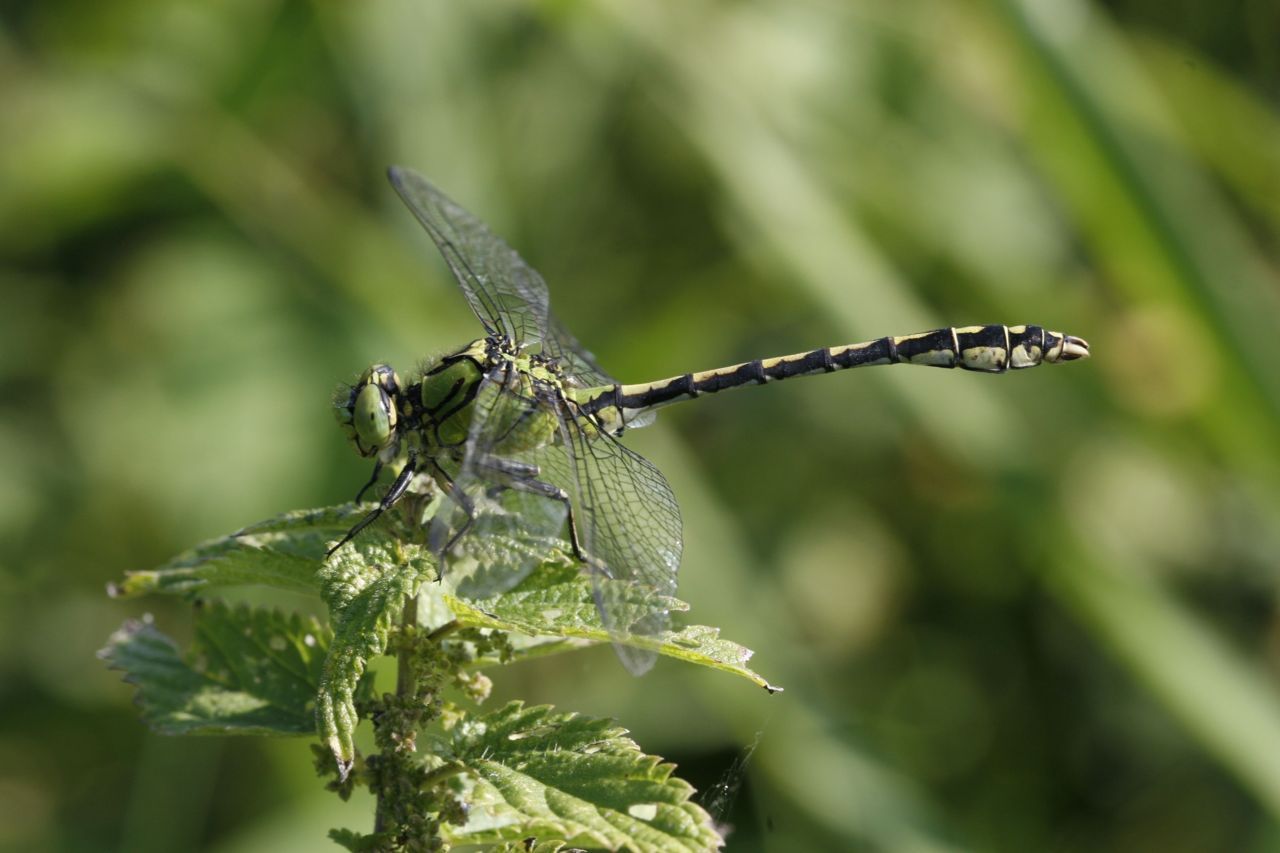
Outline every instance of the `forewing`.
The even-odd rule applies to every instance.
[[[677,501],[666,479],[656,467],[612,438],[573,418],[563,418],[564,446],[568,451],[577,487],[572,491],[574,520],[582,547],[591,565],[597,601],[603,623],[618,640],[614,645],[619,656],[632,674],[641,675],[652,666],[656,653],[626,645],[627,635],[656,635],[669,627],[671,621],[666,600],[675,594],[682,548],[681,520]]]
[[[547,339],[544,343],[544,351],[563,366],[565,376],[576,386],[585,389],[620,384],[598,364],[593,354],[584,348],[572,334],[563,325],[554,314],[549,314]],[[632,428],[638,428],[652,424],[655,414],[651,411],[632,417],[626,425]]]
[[[561,364],[567,376],[584,388],[617,384],[617,381],[600,367],[592,353],[585,349],[554,315],[549,315],[547,334],[544,344],[544,352]]]
[[[437,245],[460,285],[470,305],[490,334],[500,333],[523,347],[545,340],[548,323],[548,293],[544,280],[515,251],[485,225],[415,171],[397,165],[387,172],[391,183]]]
[[[501,456],[498,451],[506,437],[531,417],[546,417],[537,400],[527,395],[517,372],[508,364],[497,368],[483,379],[472,404],[473,415],[464,455],[445,500],[430,524],[428,542],[460,594],[473,598],[485,598],[510,589],[553,552],[564,549],[563,531],[567,512],[565,503],[514,486],[522,466],[532,464],[520,454]]]
[[[397,166],[389,169],[389,180],[439,248],[476,315],[489,333],[500,333],[524,348],[541,342],[544,353],[562,365],[566,378],[583,388],[617,384],[617,380],[601,368],[594,356],[550,313],[548,290],[542,277],[489,228],[414,170]]]

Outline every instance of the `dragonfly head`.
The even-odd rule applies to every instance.
[[[347,437],[363,457],[373,457],[394,444],[397,439],[397,408],[400,392],[399,378],[391,367],[385,364],[376,364],[366,369],[354,386],[339,388],[334,400],[335,416]]]

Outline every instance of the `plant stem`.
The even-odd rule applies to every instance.
[[[413,678],[411,667],[412,644],[407,642],[401,642],[398,652],[398,661],[396,695],[401,698],[413,692],[416,686],[412,684]],[[417,627],[418,609],[418,595],[406,596],[401,615],[401,637],[405,638]]]
[[[416,689],[411,657],[414,645],[408,641],[408,636],[417,627],[418,607],[418,599],[416,595],[406,596],[403,604],[400,622],[400,640],[397,657],[396,697],[402,700],[413,693]],[[375,814],[375,833],[383,832],[386,828],[386,819],[390,811],[385,799],[390,793],[384,789],[378,792]]]

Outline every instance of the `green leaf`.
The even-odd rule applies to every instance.
[[[114,633],[99,654],[113,668],[125,670],[125,681],[136,685],[144,717],[154,730],[169,735],[197,734],[304,735],[314,732],[312,708],[329,639],[328,632],[311,618],[243,606],[232,608],[216,602],[199,605],[196,613],[194,641],[185,655],[149,621],[131,620]]]
[[[346,504],[341,506],[291,512],[246,528],[234,534],[205,542],[187,551],[155,570],[128,572],[122,582],[109,586],[112,597],[130,598],[150,593],[187,594],[215,587],[261,585],[294,591],[315,592],[317,587],[315,573],[325,554],[328,542],[340,537],[370,509],[371,505]]]
[[[666,656],[742,676],[771,692],[781,691],[745,665],[753,653],[750,649],[719,637],[719,629],[703,626],[689,626],[675,631],[669,630],[653,635],[633,635],[620,639],[612,636],[600,621],[590,581],[576,566],[549,562],[516,587],[505,594],[481,601],[470,601],[446,595],[446,601],[460,624],[518,633],[536,637],[554,637],[599,642],[623,642],[634,647],[652,650]],[[689,605],[670,597],[662,602],[672,611],[686,611]],[[652,605],[651,594],[639,589],[636,593],[638,605]],[[614,594],[625,593],[625,586],[615,585]]]
[[[399,543],[374,529],[341,549],[317,572],[321,595],[329,608],[334,637],[321,677],[316,704],[315,726],[321,738],[334,756],[344,779],[354,760],[354,732],[358,722],[354,694],[370,659],[385,652],[389,630],[400,617],[407,598],[416,597],[423,581],[435,579],[435,561],[423,547]]]
[[[637,851],[716,850],[723,842],[707,813],[689,800],[693,790],[689,784],[670,774],[675,767],[641,752],[625,731],[611,721],[555,711],[548,706],[526,707],[516,701],[501,709],[460,723],[451,733],[452,760],[466,769],[463,778],[470,783],[471,818],[464,827],[446,829],[455,844],[497,844],[534,838],[539,841]]]
[[[511,841],[489,848],[489,853],[559,853],[563,851],[570,853],[582,853],[581,848],[569,848],[566,842],[562,840],[553,840],[547,841],[527,838],[516,841]]]
[[[366,853],[366,851],[375,851],[389,849],[393,840],[385,833],[362,834],[348,829],[331,829],[328,834],[329,838],[342,847],[353,853]]]
[[[596,642],[579,638],[533,637],[521,634],[508,634],[510,649],[509,655],[488,654],[474,658],[464,665],[470,669],[480,669],[561,654],[594,646]]]

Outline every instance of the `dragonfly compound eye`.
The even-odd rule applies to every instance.
[[[397,421],[395,399],[399,393],[399,382],[393,370],[386,365],[376,365],[366,370],[354,387],[340,392],[336,403],[335,414],[348,439],[352,441],[361,455],[367,457],[374,456],[391,444],[395,436]]]

